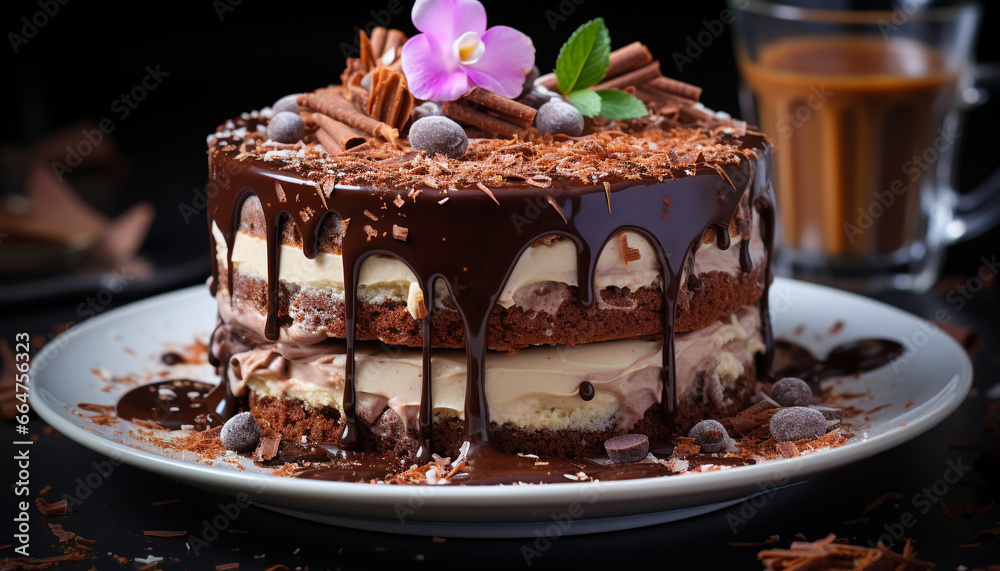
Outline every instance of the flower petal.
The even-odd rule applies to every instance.
[[[451,45],[440,46],[430,34],[417,34],[403,45],[401,56],[402,69],[407,81],[409,90],[415,98],[424,100],[445,101],[456,100],[471,88],[467,74],[459,65],[452,52]]]
[[[451,44],[463,34],[470,31],[481,35],[486,31],[487,19],[485,8],[478,0],[416,0],[411,15],[414,26],[420,31],[434,36],[439,42]]]
[[[508,98],[517,97],[521,92],[526,76],[534,65],[535,57],[535,49],[530,38],[518,30],[505,26],[494,26],[480,36],[486,50],[476,63],[462,66],[474,84]]]

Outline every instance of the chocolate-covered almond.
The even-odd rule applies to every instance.
[[[637,434],[626,434],[609,439],[603,443],[610,459],[615,463],[632,463],[640,461],[647,457],[649,449],[649,443],[647,435]]]

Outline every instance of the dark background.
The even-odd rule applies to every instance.
[[[8,39],[1,47],[3,79],[0,95],[6,118],[0,134],[0,146],[28,149],[51,132],[83,119],[113,118],[115,142],[127,158],[115,193],[94,193],[87,198],[98,208],[112,216],[140,199],[154,202],[159,212],[143,253],[162,269],[159,289],[203,281],[208,274],[207,234],[203,216],[185,223],[178,205],[189,204],[206,183],[205,136],[227,118],[270,104],[281,96],[337,81],[345,60],[339,44],[355,40],[355,27],[365,25],[394,2],[286,2],[100,3],[71,0],[14,54]],[[952,447],[955,443],[978,446],[996,443],[996,435],[979,432],[986,405],[981,393],[996,382],[1000,308],[995,288],[976,297],[956,321],[977,325],[987,348],[978,355],[975,397],[933,433],[874,459],[842,469],[777,494],[747,526],[732,534],[724,516],[735,509],[674,524],[598,536],[562,539],[539,563],[544,567],[636,564],[640,560],[663,566],[690,561],[728,561],[728,568],[758,568],[755,548],[730,547],[729,541],[759,541],[778,533],[783,547],[798,531],[815,540],[832,531],[866,544],[897,518],[891,507],[867,524],[847,528],[841,522],[857,518],[865,505],[881,492],[900,491],[908,496],[942,475],[948,460],[958,458],[969,464],[977,454]],[[182,541],[142,537],[140,529],[196,529],[201,518],[212,517],[223,499],[122,465],[112,483],[64,522],[66,528],[98,541],[99,568],[116,565],[103,557],[108,550],[132,557],[153,553],[178,557],[168,568],[199,568],[239,560],[245,568],[265,568],[280,561],[320,568],[415,564],[415,555],[426,555],[426,564],[517,567],[523,563],[519,540],[431,542],[427,539],[364,533],[310,524],[251,507],[235,525],[251,535],[225,535],[197,560],[187,553]],[[490,23],[514,26],[534,38],[539,68],[551,68],[560,45],[579,23],[603,15],[611,32],[613,48],[641,39],[662,62],[664,74],[705,87],[703,102],[711,108],[737,111],[737,80],[729,27],[680,72],[673,66],[671,54],[687,50],[689,38],[714,25],[724,7],[721,1],[671,2],[540,0],[532,2],[486,2]],[[968,535],[1000,518],[995,512],[983,520],[949,520],[936,508],[913,528],[920,553],[947,569],[961,563],[973,567],[1000,560],[1000,538],[984,539],[981,549],[958,549]],[[16,330],[46,334],[58,322],[79,320],[72,309],[85,294],[77,292],[10,306],[0,298],[0,333],[10,340]],[[997,163],[994,131],[1000,123],[1000,106],[995,101],[973,115],[965,129],[960,187],[969,188],[986,177]],[[54,486],[72,486],[73,474],[86,473],[100,457],[57,435],[48,435],[37,469]],[[981,256],[997,253],[1000,233],[996,231],[949,251],[946,275],[972,275]],[[124,119],[118,119],[111,103],[140,82],[148,65],[170,74]],[[985,8],[978,59],[1000,62],[1000,51],[992,37],[1000,24],[1000,7],[991,1]],[[22,19],[40,11],[38,2],[3,2],[3,33],[21,33]],[[896,295],[883,297],[922,316],[946,306],[941,295]],[[948,502],[971,501],[985,505],[997,490],[971,474],[968,488],[954,490]],[[35,521],[36,544],[54,544],[41,555],[57,554],[60,547],[44,528],[45,518]],[[407,1],[388,24],[412,34]],[[114,299],[114,306],[157,290],[129,287]],[[149,502],[172,496],[186,501],[154,510]],[[88,174],[87,162],[70,176],[71,183]],[[10,498],[5,484],[0,490],[4,507]],[[32,430],[40,432],[44,424],[35,419]],[[8,182],[5,191],[18,190]]]
[[[8,38],[0,48],[4,62],[3,108],[11,112],[0,133],[0,144],[28,147],[48,133],[82,119],[114,119],[114,138],[131,161],[118,194],[92,198],[97,206],[113,215],[139,199],[152,200],[158,207],[157,221],[147,244],[155,259],[173,262],[194,255],[208,260],[205,224],[185,224],[178,205],[192,202],[194,188],[205,188],[205,136],[226,119],[271,104],[281,96],[338,81],[344,62],[340,43],[355,41],[355,28],[373,21],[373,12],[383,17],[393,5],[405,5],[388,23],[412,34],[408,0],[377,0],[372,2],[300,1],[283,3],[225,0],[182,3],[86,3],[71,0],[14,55]],[[533,2],[486,2],[490,24],[512,25],[533,37],[537,50],[536,62],[544,72],[552,68],[559,46],[579,24],[600,15],[608,22],[614,48],[641,39],[661,61],[666,75],[705,87],[703,102],[709,107],[737,113],[737,79],[729,26],[705,25],[719,19],[725,4],[719,0],[691,2],[659,2],[576,0],[541,0]],[[1000,122],[1000,104],[975,113],[967,125],[964,150],[963,188],[984,179],[995,164],[993,131]],[[158,66],[170,75],[122,121],[117,118],[112,102],[141,82],[147,66]],[[1000,62],[1000,49],[990,36],[1000,23],[1000,8],[992,1],[985,6],[979,60]],[[680,72],[674,67],[672,54],[689,50],[689,39],[708,28],[724,31]],[[4,32],[21,31],[21,18],[39,11],[37,2],[4,3]],[[68,178],[86,174],[86,163]]]

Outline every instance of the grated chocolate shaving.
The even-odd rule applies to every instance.
[[[983,517],[989,514],[995,504],[995,500],[984,506],[978,506],[967,502],[961,506],[948,507],[942,499],[940,503],[946,515],[949,519],[953,519],[968,515],[974,517]]]
[[[392,235],[394,239],[406,242],[408,234],[408,228],[400,226],[394,224],[392,228]]]
[[[641,254],[638,248],[630,247],[628,244],[627,234],[623,232],[619,234],[619,239],[622,258],[627,267],[628,263],[641,259]]]
[[[934,564],[916,559],[916,553],[912,546],[911,540],[906,539],[902,554],[894,552],[883,545],[880,540],[875,548],[852,545],[830,533],[826,538],[813,542],[798,541],[792,542],[789,549],[769,549],[759,552],[757,557],[769,571],[816,569],[846,570],[893,569],[897,571],[911,571],[919,569],[934,569]]]
[[[549,189],[555,179],[565,184],[595,185],[628,181],[661,181],[691,176],[715,164],[727,170],[739,168],[746,158],[755,156],[752,146],[761,142],[725,136],[719,131],[705,127],[684,125],[663,116],[651,115],[646,118],[616,123],[576,138],[542,137],[532,126],[523,139],[471,139],[466,155],[460,159],[428,157],[405,146],[399,148],[374,141],[361,145],[339,155],[329,155],[319,150],[318,142],[309,139],[319,135],[307,135],[306,148],[316,150],[303,154],[267,155],[269,147],[263,145],[263,135],[255,130],[248,134],[258,145],[247,151],[246,158],[278,163],[281,168],[304,175],[321,170],[332,174],[319,183],[327,185],[363,185],[395,192],[405,188],[408,195],[421,189],[475,188],[477,182],[487,183],[499,200],[505,188],[530,186]],[[214,142],[221,147],[234,136],[230,133]],[[671,156],[690,156],[690,163],[669,160]],[[252,121],[237,118],[233,122],[240,126],[254,125]]]
[[[550,196],[546,195],[546,201],[555,209],[562,219],[563,219],[564,223],[568,223],[567,219],[558,203]]]
[[[478,188],[484,192],[488,196],[497,204],[499,205],[499,202],[496,197],[490,189],[485,185],[481,182],[477,182],[476,184]]]
[[[144,530],[143,533],[145,536],[158,537],[181,537],[187,534],[187,530],[175,530],[171,531],[165,530],[156,530],[148,531]]]

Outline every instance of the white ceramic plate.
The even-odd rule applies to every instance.
[[[107,380],[110,376],[132,375],[141,380],[160,380],[157,374],[166,368],[157,360],[167,347],[188,344],[196,337],[206,339],[215,322],[216,304],[203,285],[144,300],[88,320],[49,343],[35,358],[31,370],[33,389],[31,404],[41,417],[66,436],[95,451],[167,477],[231,495],[245,492],[259,505],[299,517],[358,528],[408,534],[486,537],[535,537],[535,531],[557,524],[561,534],[589,533],[650,525],[692,516],[728,506],[753,495],[807,479],[811,475],[874,455],[918,436],[946,418],[965,397],[971,384],[972,366],[964,350],[944,332],[907,313],[860,296],[797,281],[777,279],[770,293],[775,335],[793,338],[821,356],[835,346],[857,338],[884,338],[899,341],[908,351],[894,364],[861,376],[840,381],[836,391],[865,394],[847,403],[867,411],[888,404],[851,429],[857,434],[847,445],[794,458],[706,473],[624,481],[556,484],[540,486],[392,486],[318,481],[273,476],[244,460],[218,461],[208,466],[191,453],[171,453],[130,436],[137,428],[125,421],[104,427],[88,419],[92,414],[75,409],[78,402],[112,405],[128,387]],[[216,382],[210,367],[192,365],[188,377]],[[839,320],[845,324],[836,334],[828,333]]]

